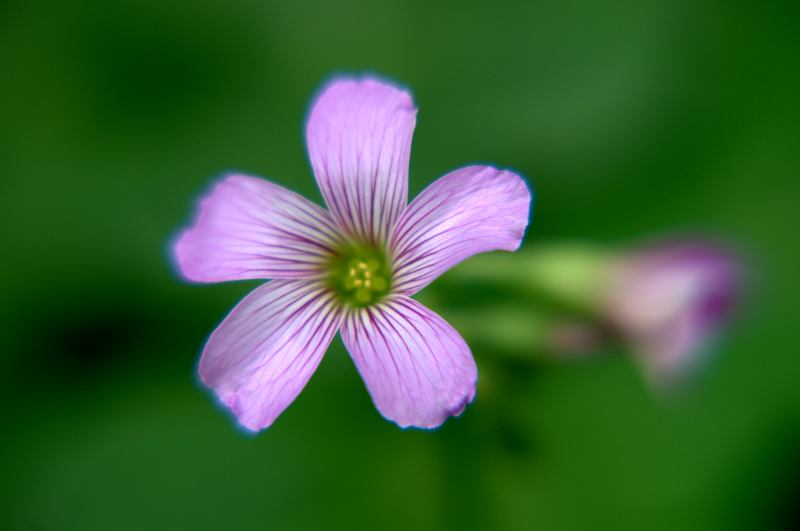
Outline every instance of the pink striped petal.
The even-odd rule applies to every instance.
[[[338,237],[335,225],[326,211],[297,194],[263,179],[241,175],[231,175],[219,182],[210,194],[201,201],[199,212],[193,226],[182,234],[176,244],[174,250],[179,269],[187,279],[197,282],[208,282],[260,278],[310,278],[318,275]]]
[[[416,112],[410,95],[390,85],[371,79],[340,79],[328,85],[314,103],[307,126],[307,144],[311,163],[320,189],[329,209],[342,228],[350,234],[369,243],[378,244],[386,241],[390,229],[406,205],[409,157]]]
[[[333,294],[318,283],[299,280],[275,280],[262,285],[242,300],[214,332],[206,345],[199,364],[199,373],[203,382],[214,390],[218,397],[234,414],[242,426],[253,431],[267,428],[301,391],[315,370],[335,334],[341,319]]]
[[[383,416],[403,427],[435,428],[450,416],[459,414],[474,399],[477,369],[468,347],[459,334],[439,316],[417,302],[403,295],[395,296],[375,306],[350,310],[345,316],[341,331],[342,338],[367,386],[377,408]]]
[[[515,251],[519,246],[528,222],[531,194],[523,180],[513,173],[485,166],[469,166],[449,173],[435,181],[410,204],[398,221],[390,241],[390,248],[395,258],[395,291],[409,295],[417,292],[455,264],[477,253],[495,250]]]

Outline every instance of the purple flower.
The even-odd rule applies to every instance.
[[[412,203],[407,203],[408,164],[416,111],[409,93],[374,79],[338,79],[328,85],[314,103],[306,128],[308,154],[327,210],[274,183],[243,175],[228,175],[202,201],[194,225],[180,236],[174,249],[181,273],[192,282],[215,282],[246,279],[271,279],[244,298],[210,336],[199,363],[199,375],[246,428],[256,431],[268,427],[298,395],[318,365],[338,329],[381,415],[403,427],[434,428],[451,415],[458,415],[474,397],[477,372],[469,348],[457,332],[438,315],[410,298],[449,268],[476,253],[495,250],[517,250],[528,222],[531,194],[522,179],[513,173],[486,166],[468,166],[448,173],[429,186]]]
[[[672,384],[693,368],[708,341],[728,319],[733,308],[741,279],[738,263],[729,252],[704,242],[677,242],[640,250],[618,261],[606,289],[605,305],[611,320],[631,343],[652,382],[659,386]]]

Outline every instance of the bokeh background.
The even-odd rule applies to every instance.
[[[202,529],[407,529],[688,530],[795,529],[800,521],[800,426],[797,217],[800,122],[800,10],[797,2],[649,1],[433,3],[192,1],[180,0],[46,1],[4,0],[0,10],[0,528],[13,530]],[[271,429],[255,437],[242,432],[195,379],[194,367],[205,338],[230,308],[258,283],[194,286],[180,282],[169,261],[168,244],[215,177],[231,169],[263,176],[320,201],[304,152],[303,123],[312,94],[334,73],[376,71],[411,88],[420,109],[411,162],[411,192],[416,193],[437,176],[467,162],[490,162],[517,169],[533,183],[538,203],[522,252],[566,240],[618,246],[675,233],[700,233],[727,242],[747,258],[751,277],[744,306],[714,353],[714,364],[689,388],[666,402],[653,395],[628,357],[618,353],[576,364],[534,363],[523,349],[509,356],[502,340],[470,341],[482,372],[478,399],[463,415],[432,432],[399,429],[379,416],[338,338],[304,392]],[[457,309],[459,286],[446,276],[429,288],[444,318]]]

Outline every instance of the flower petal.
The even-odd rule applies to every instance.
[[[395,258],[395,291],[409,295],[417,292],[455,264],[477,253],[495,250],[515,251],[519,246],[528,222],[531,194],[523,180],[513,173],[485,166],[468,166],[449,173],[435,181],[410,204],[398,221],[390,241],[390,249]]]
[[[340,313],[333,294],[319,283],[300,280],[275,280],[262,285],[242,300],[214,332],[206,345],[199,364],[199,373],[203,382],[214,390],[218,397],[247,429],[255,431],[268,427],[275,419],[298,395],[316,368],[335,334],[341,319]]]
[[[194,225],[182,234],[176,244],[174,250],[180,271],[187,279],[197,282],[208,282],[260,278],[309,278],[318,275],[338,237],[335,225],[326,211],[294,192],[262,179],[241,175],[231,175],[219,182],[208,196],[203,199]]]
[[[368,78],[363,80],[343,79],[332,82],[317,99],[312,108],[306,130],[309,156],[319,187],[331,213],[344,230],[368,243],[378,244],[386,241],[390,229],[400,215],[407,202],[408,165],[416,112],[410,95],[390,85]]]
[[[450,416],[460,414],[468,403],[474,399],[477,370],[469,348],[459,334],[439,316],[417,302],[403,295],[397,295],[375,306],[350,310],[344,318],[341,331],[342,338],[367,386],[377,408],[383,416],[403,427],[435,428]]]

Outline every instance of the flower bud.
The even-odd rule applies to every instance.
[[[709,340],[713,338],[730,316],[740,287],[740,273],[737,261],[729,251],[705,242],[697,241],[683,241],[638,249],[617,259],[610,270],[602,295],[603,311],[610,322],[633,348],[651,382],[658,387],[673,384],[690,373],[701,359]]]

